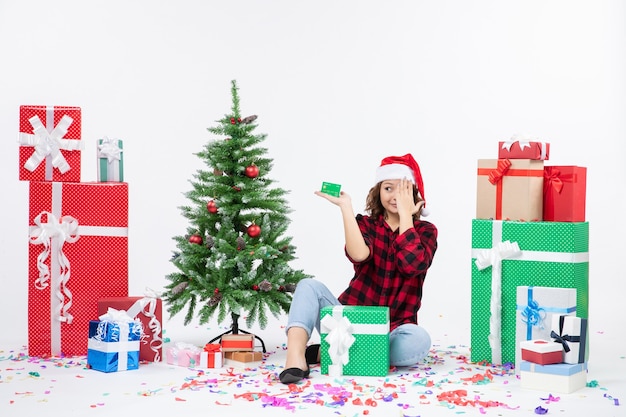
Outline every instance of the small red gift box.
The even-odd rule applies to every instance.
[[[546,166],[544,169],[544,186],[543,221],[564,222],[585,222],[586,197],[586,180],[587,168],[578,166]]]
[[[128,185],[124,183],[73,183],[33,181],[29,183],[29,222],[30,226],[28,304],[28,354],[32,356],[87,355],[89,321],[98,318],[97,303],[102,298],[127,296],[128,289]]]
[[[478,159],[477,182],[476,219],[542,221],[544,168],[543,161],[526,159]]]
[[[54,106],[30,106],[24,105],[20,107],[19,130],[19,180],[28,181],[44,181],[81,182],[81,111],[80,107]]]
[[[237,351],[250,351],[254,350],[254,335],[248,334],[228,334],[221,337],[221,343],[222,351],[226,352]]]
[[[522,360],[542,365],[557,364],[563,362],[563,348],[561,344],[555,342],[543,340],[528,340],[520,342]]]
[[[119,310],[123,310],[133,318],[137,318],[142,322],[143,330],[140,346],[139,361],[158,362],[162,360],[162,349],[163,345],[162,332],[162,300],[154,296],[136,297],[116,297],[100,299],[98,302],[98,316],[106,313],[109,307]]]
[[[514,136],[511,141],[503,141],[499,142],[498,159],[521,159],[544,160],[548,160],[549,158],[550,144],[546,142],[541,142],[519,139]]]

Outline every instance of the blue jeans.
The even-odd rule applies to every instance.
[[[320,331],[320,311],[323,307],[340,304],[338,300],[323,283],[314,279],[307,278],[298,282],[291,304],[286,331],[291,327],[300,327],[307,331],[310,339],[314,328]],[[394,329],[390,334],[390,365],[395,366],[411,366],[421,361],[428,355],[431,345],[431,337],[425,329],[415,324],[403,324]]]

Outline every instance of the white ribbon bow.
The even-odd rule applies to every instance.
[[[327,315],[322,318],[321,323],[322,328],[328,333],[324,340],[329,343],[329,355],[332,363],[328,368],[329,376],[336,377],[343,375],[343,366],[349,363],[349,350],[356,339],[353,335],[353,328],[352,324],[347,317],[343,316],[342,311],[342,306],[333,307],[332,315]]]
[[[490,266],[492,267],[491,291],[490,310],[491,310],[490,323],[490,333],[488,338],[492,352],[492,363],[497,364],[501,364],[502,353],[501,348],[501,303],[500,299],[502,290],[502,260],[516,257],[522,254],[517,242],[504,241],[500,242],[490,249],[484,250],[477,254],[475,263],[478,269],[482,270]]]
[[[71,168],[60,150],[79,150],[82,145],[80,140],[73,140],[63,139],[73,121],[71,117],[64,114],[58,124],[49,133],[37,115],[28,119],[33,129],[33,134],[28,134],[20,131],[18,140],[21,145],[30,146],[34,146],[34,152],[24,164],[24,168],[30,171],[34,171],[45,158],[50,156],[52,165],[64,174]]]
[[[512,136],[510,140],[502,143],[502,149],[507,149],[505,150],[510,151],[510,149],[515,142],[519,142],[520,149],[523,151],[525,147],[531,148],[530,142],[538,142],[538,138],[523,134],[521,135],[517,134]]]
[[[35,282],[35,287],[40,290],[47,288],[50,277],[50,270],[45,262],[51,254],[51,262],[54,266],[58,262],[60,272],[59,287],[53,290],[60,303],[56,319],[71,324],[73,317],[68,311],[72,304],[72,295],[67,286],[70,276],[70,263],[63,251],[63,246],[65,242],[73,243],[77,241],[79,237],[78,230],[78,221],[74,218],[70,216],[65,216],[61,217],[60,221],[51,213],[44,211],[34,218],[35,226],[30,234],[30,244],[42,244],[44,248],[37,258],[37,265],[39,272],[39,276]],[[46,215],[46,222],[41,218]],[[68,300],[66,304],[65,300],[66,296]]]
[[[98,146],[99,152],[98,157],[107,157],[107,161],[110,165],[114,160],[121,160],[121,155],[122,149],[120,149],[118,140],[105,137],[102,141]]]
[[[145,292],[145,297],[138,300],[128,309],[128,314],[133,317],[137,317],[137,315],[142,314],[149,318],[148,327],[153,335],[149,345],[154,354],[153,362],[157,362],[161,361],[160,349],[162,348],[163,342],[161,337],[160,337],[162,326],[155,313],[157,304],[157,300],[161,295],[151,288],[146,287]],[[148,337],[148,334],[144,332],[142,335],[142,343],[145,344],[148,342],[143,339]]]
[[[131,334],[135,334],[139,340],[142,332],[141,322],[135,319],[124,310],[119,310],[109,307],[106,313],[100,316],[98,325],[94,339],[100,342],[107,342],[106,338],[107,327],[110,325],[111,333],[109,342],[118,343],[118,356],[117,371],[128,370],[128,353],[137,346],[138,350],[138,342],[131,342],[130,339]],[[131,323],[134,323],[131,330]]]

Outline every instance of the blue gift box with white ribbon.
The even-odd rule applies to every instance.
[[[121,371],[138,369],[139,365],[139,357],[140,341],[142,333],[142,323],[138,320],[118,320],[107,318],[103,315],[100,320],[93,320],[89,322],[89,333],[87,359],[88,366],[92,369],[107,373]]]

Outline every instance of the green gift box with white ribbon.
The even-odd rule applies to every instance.
[[[589,265],[588,246],[589,222],[527,222],[472,219],[471,305],[471,361],[497,364],[514,363],[516,359],[516,332],[517,286],[526,286],[576,288],[576,316],[587,319],[589,308]]]
[[[321,358],[321,373],[334,377],[345,376],[387,376],[390,364],[389,353],[389,335],[390,329],[389,308],[378,306],[348,306],[339,305],[323,307],[320,312]]]

